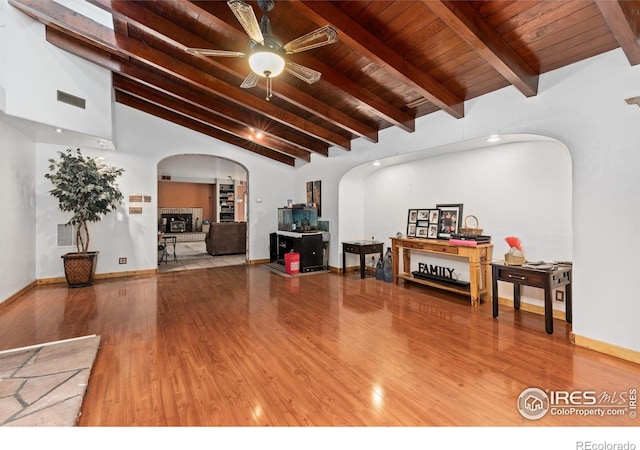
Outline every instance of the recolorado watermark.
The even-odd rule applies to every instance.
[[[576,441],[576,450],[636,450],[636,444],[628,441],[626,442],[611,442],[603,441],[605,442],[582,441]]]
[[[632,388],[622,391],[610,391],[576,390],[572,391],[560,390],[544,390],[537,388],[527,388],[518,396],[517,407],[521,415],[530,420],[537,420],[547,415],[564,416],[572,415],[581,416],[627,416],[632,419],[637,418],[637,396],[638,392],[636,388]],[[579,447],[585,450],[613,450],[617,449],[628,450],[621,447]]]

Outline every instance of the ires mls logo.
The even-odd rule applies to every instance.
[[[519,395],[517,402],[517,408],[521,415],[526,418],[532,420],[537,420],[545,416],[549,410],[550,404],[549,398],[543,390],[536,388],[527,388]]]
[[[569,415],[590,416],[628,416],[634,420],[637,416],[637,389],[633,388],[626,391],[605,391],[599,392],[592,390],[575,390],[571,391],[559,390],[542,390],[538,388],[526,388],[519,396],[517,400],[517,408],[521,415],[530,420],[537,420],[543,417],[548,413],[561,416]]]

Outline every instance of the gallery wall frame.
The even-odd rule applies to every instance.
[[[459,203],[455,204],[437,204],[436,207],[440,212],[438,231],[438,238],[443,239],[449,239],[453,233],[454,234],[459,233],[461,219],[463,212],[463,203]]]
[[[307,205],[316,207],[318,217],[321,217],[322,213],[321,204],[321,180],[317,180],[315,181],[310,181],[306,183],[306,200]]]
[[[407,232],[406,236],[410,238],[435,239],[440,239],[440,223],[442,216],[442,211],[436,207],[432,208],[413,208],[408,210],[407,225]],[[454,206],[459,206],[460,213],[462,209],[462,204],[457,204]],[[443,236],[443,238],[447,238],[450,236]]]

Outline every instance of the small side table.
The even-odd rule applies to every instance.
[[[365,277],[365,268],[366,270],[365,260],[366,254],[379,253],[381,258],[383,258],[383,252],[384,244],[381,242],[369,240],[365,240],[363,241],[342,242],[343,250],[342,260],[343,276],[346,272],[346,261],[345,257],[346,253],[359,254],[360,256],[360,275],[363,280]]]
[[[159,262],[164,262],[165,264],[168,262],[169,250],[168,246],[170,243],[173,247],[173,261],[177,261],[176,248],[177,240],[177,236],[162,236],[161,238],[163,242],[161,243],[164,247]]]
[[[493,317],[498,317],[498,281],[514,283],[514,309],[520,309],[520,286],[522,285],[540,288],[544,290],[544,297],[545,329],[548,334],[553,334],[553,318],[552,291],[557,288],[565,286],[565,313],[567,322],[572,323],[572,267],[562,265],[553,270],[548,270],[519,266],[509,266],[502,262],[492,262],[492,295]]]

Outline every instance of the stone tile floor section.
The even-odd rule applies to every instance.
[[[0,352],[0,426],[49,427],[73,427],[77,422],[91,371],[100,344],[100,336],[87,336],[79,338],[10,350]]]
[[[160,273],[194,269],[246,264],[246,254],[231,255],[213,256],[206,252],[206,245],[203,240],[198,242],[178,242],[176,245],[176,255],[177,261],[173,261],[173,249],[169,245],[169,256],[167,262],[158,263],[158,270]]]

